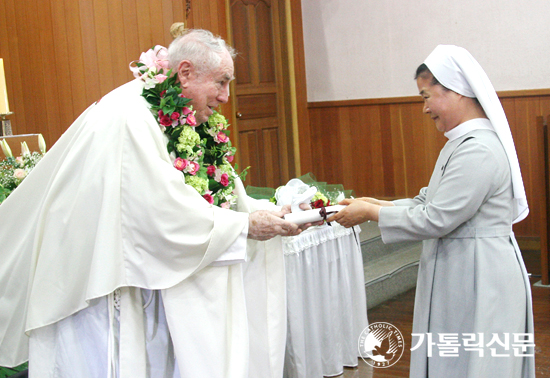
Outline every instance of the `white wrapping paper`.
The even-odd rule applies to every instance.
[[[285,220],[295,223],[299,225],[301,224],[320,221],[324,219],[324,218],[320,213],[322,209],[314,209],[310,210],[289,213],[284,216]],[[327,218],[334,214],[329,214],[332,212],[337,212],[341,210],[346,207],[343,205],[335,205],[331,206],[325,207],[327,215],[328,214]]]

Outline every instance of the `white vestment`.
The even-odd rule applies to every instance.
[[[210,205],[192,188],[185,184],[183,175],[174,168],[166,149],[166,140],[141,93],[144,84],[137,79],[118,88],[87,109],[64,134],[25,180],[0,207],[0,311],[0,365],[11,366],[20,364],[28,359],[28,335],[39,329],[53,325],[110,296],[116,289],[121,288],[120,357],[120,375],[134,377],[148,368],[144,362],[147,345],[147,313],[141,310],[142,302],[139,288],[161,291],[176,357],[183,376],[253,377],[252,372],[262,370],[262,376],[281,377],[286,327],[284,265],[280,242],[276,239],[263,243],[248,240],[247,263],[222,266],[209,266],[238,238],[248,221],[248,213],[269,205],[246,196],[242,183],[238,182],[238,213]],[[204,368],[205,376],[191,374],[197,367]],[[129,348],[139,353],[135,356],[125,352]]]

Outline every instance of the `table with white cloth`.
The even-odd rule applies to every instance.
[[[332,222],[332,226],[326,225],[311,228],[295,237],[283,238],[283,250],[285,254],[285,261],[287,296],[287,316],[288,320],[284,378],[316,378],[326,376],[335,376],[341,374],[344,366],[358,366],[358,343],[361,332],[368,326],[363,264],[359,238],[360,228],[356,226],[348,229]]]

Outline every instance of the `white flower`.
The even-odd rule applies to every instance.
[[[42,134],[39,134],[38,137],[39,149],[42,154],[45,154],[46,152],[46,143]]]
[[[22,180],[27,176],[27,172],[23,169],[15,169],[13,175],[16,179],[21,180]]]
[[[145,89],[149,89],[153,88],[158,84],[158,80],[155,78],[146,77],[144,80],[145,80]]]
[[[214,176],[215,181],[220,182],[222,174],[225,173],[222,169],[218,168],[216,168]]]
[[[21,155],[24,156],[28,156],[30,155],[30,151],[26,142],[21,142]]]
[[[6,157],[13,157],[13,155],[10,148],[5,139],[3,139],[1,143],[0,141],[0,145],[3,152]]]

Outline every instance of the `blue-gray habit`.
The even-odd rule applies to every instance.
[[[529,347],[524,351],[514,348],[514,334],[534,332],[530,285],[524,264],[512,230],[513,212],[513,194],[509,163],[502,145],[494,131],[479,128],[448,142],[441,151],[428,187],[422,189],[415,199],[396,200],[393,207],[382,207],[378,221],[384,243],[424,239],[417,284],[412,334],[424,334],[424,340],[420,347],[411,353],[411,377],[479,378],[484,377],[534,377],[534,347]],[[430,358],[426,333],[431,333],[434,343],[439,344],[439,337],[444,333],[455,333],[461,346],[457,357],[440,356],[440,350],[433,344]],[[478,351],[464,350],[464,337],[475,332],[478,343],[483,333],[484,355],[480,356]],[[487,347],[490,342],[496,333],[509,350],[495,343]],[[488,119],[476,119],[467,122],[488,123]],[[513,357],[518,351],[533,357]],[[494,352],[511,357],[492,357]],[[420,338],[413,337],[413,348]],[[505,342],[506,333],[510,341]]]

